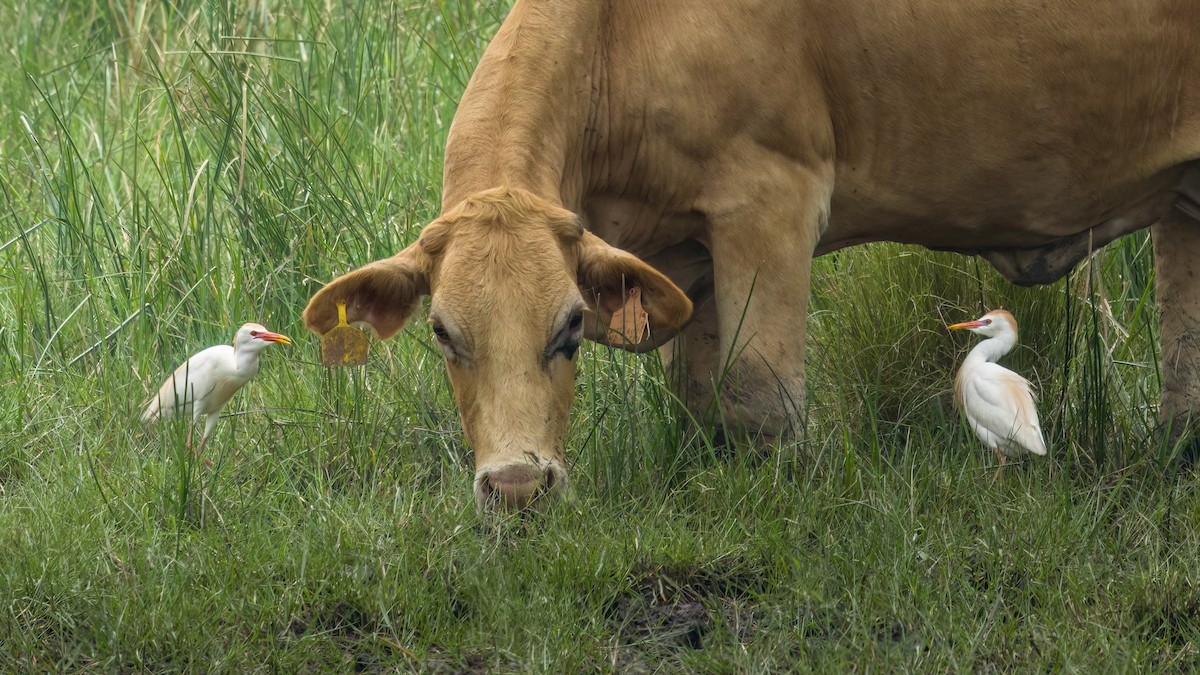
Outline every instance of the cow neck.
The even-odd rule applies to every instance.
[[[523,188],[555,204],[577,209],[582,183],[580,162],[594,89],[600,42],[603,3],[586,0],[530,1],[518,0],[483,56],[468,85],[452,123],[447,142],[443,182],[443,213],[476,192],[503,186]]]

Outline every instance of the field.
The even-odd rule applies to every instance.
[[[443,143],[458,97],[508,4],[402,0],[152,3],[141,0],[73,0],[61,3],[0,2],[0,207],[0,671],[741,672],[792,670],[1155,672],[1200,669],[1200,488],[1183,452],[1156,434],[1159,367],[1150,239],[1144,232],[1101,249],[1064,281],[1034,290],[1011,287],[980,260],[886,244],[848,249],[817,261],[811,315],[806,439],[761,453],[722,449],[681,421],[657,358],[584,347],[568,444],[575,498],[531,516],[479,516],[470,489],[473,470],[439,352],[421,318],[393,341],[376,343],[365,368],[328,372],[298,316],[310,295],[337,274],[400,249],[438,212]],[[995,306],[1009,307],[1022,322],[1022,346],[1004,362],[1037,383],[1050,455],[1008,468],[1002,480],[950,404],[953,371],[973,341],[943,328]],[[140,405],[177,363],[251,319],[294,337],[295,345],[266,350],[262,372],[227,408],[203,467],[184,447],[185,425],[139,425]]]

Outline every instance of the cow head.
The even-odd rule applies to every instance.
[[[582,338],[642,351],[665,342],[690,319],[691,302],[668,278],[630,253],[612,247],[583,229],[577,216],[521,190],[502,188],[475,194],[426,227],[417,242],[392,257],[372,263],[334,280],[311,299],[303,315],[307,328],[321,335],[337,324],[337,302],[346,302],[348,321],[371,329],[381,340],[393,336],[405,325],[424,295],[430,295],[429,325],[444,355],[466,435],[476,457],[475,494],[480,507],[525,507],[543,492],[561,492],[566,486],[564,438],[574,393],[577,351]],[[625,305],[627,289],[640,288],[650,332],[640,343],[628,344],[608,328],[611,316]]]

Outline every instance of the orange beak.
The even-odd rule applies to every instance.
[[[985,324],[981,321],[976,320],[946,326],[948,330],[954,330],[973,329],[983,327]]]
[[[268,342],[281,343],[289,346],[292,342],[290,338],[284,335],[267,331],[259,333],[257,338]]]

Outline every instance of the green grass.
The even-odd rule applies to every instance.
[[[443,141],[458,98],[506,3],[317,2],[164,4],[79,0],[55,6],[0,0],[0,97],[0,583],[0,670],[366,670],[571,672],[684,670],[1161,671],[1200,668],[1200,501],[1195,478],[1155,436],[1158,368],[1152,261],[1145,233],[1115,243],[1056,286],[1017,290],[976,260],[886,244],[847,250],[817,261],[810,320],[808,435],[768,456],[731,456],[681,424],[657,359],[585,347],[569,440],[575,497],[539,516],[480,517],[470,491],[472,468],[439,354],[419,321],[395,341],[375,344],[369,365],[355,372],[326,372],[298,313],[324,280],[403,247],[438,210]],[[943,328],[1003,304],[1022,322],[1023,346],[1005,361],[1038,384],[1051,455],[1008,470],[1002,482],[950,405],[949,382],[970,341]],[[209,450],[217,466],[205,470],[183,447],[183,425],[147,429],[135,423],[140,404],[171,368],[200,347],[226,340],[247,319],[297,337],[295,346],[268,349],[261,375],[232,402]]]

